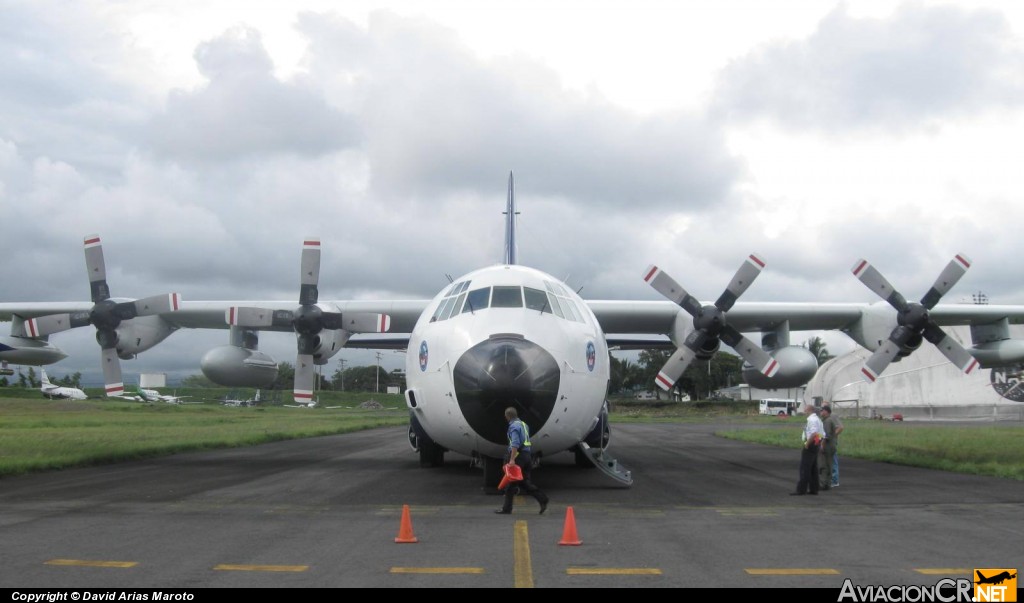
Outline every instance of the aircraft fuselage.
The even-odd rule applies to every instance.
[[[474,271],[458,279],[433,299],[411,333],[406,373],[408,387],[407,402],[414,417],[435,443],[457,453],[501,458],[507,447],[505,409],[514,406],[530,430],[534,455],[549,455],[574,447],[595,428],[604,404],[609,377],[609,355],[603,334],[593,314],[580,297],[561,281],[540,271],[517,265],[498,265]]]

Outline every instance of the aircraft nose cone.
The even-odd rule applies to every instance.
[[[507,444],[507,423],[504,418],[504,410],[510,406],[516,408],[520,418],[529,426],[531,435],[541,429],[552,413],[559,389],[560,373],[558,365],[553,356],[541,347],[519,336],[499,335],[478,344],[464,353],[455,366],[453,374],[456,397],[462,413],[473,430],[489,441],[500,444]]]

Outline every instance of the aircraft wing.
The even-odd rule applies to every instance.
[[[882,301],[874,304],[862,303],[765,302],[737,302],[728,314],[728,323],[741,332],[769,331],[787,320],[792,331],[839,330],[850,327],[869,309],[876,310],[880,307],[895,316],[895,311]],[[678,305],[668,301],[645,301],[593,300],[586,302],[607,334],[665,334],[671,332],[677,315],[682,312],[686,321],[691,319]],[[938,326],[990,324],[1006,318],[1010,324],[1024,324],[1024,305],[995,305],[948,304],[935,306],[929,313]]]
[[[25,318],[34,318],[47,315],[58,314],[67,314],[81,312],[89,312],[93,306],[92,302],[85,301],[83,302],[16,302],[0,303],[0,322],[10,321],[16,315]]]
[[[228,300],[224,301],[182,301],[177,311],[159,314],[168,323],[183,328],[227,329],[228,325],[225,319],[225,313],[229,308],[237,306],[252,306],[276,310],[295,310],[297,304],[293,301],[269,301]],[[410,333],[430,300],[368,300],[364,301],[326,301],[321,304],[335,306],[340,313],[351,312],[387,314],[391,320],[391,332]],[[91,311],[92,302],[12,302],[0,304],[0,321],[9,321],[16,315],[25,318],[33,318],[47,315]],[[290,327],[268,327],[262,330],[291,331]]]

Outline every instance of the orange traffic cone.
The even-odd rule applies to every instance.
[[[557,544],[564,546],[578,546],[582,544],[581,540],[578,537],[573,508],[571,506],[567,508],[562,540]]]
[[[417,543],[418,539],[414,535],[410,515],[410,510],[408,505],[403,505],[401,521],[399,533],[395,540],[396,543]]]

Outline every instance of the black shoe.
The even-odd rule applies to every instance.
[[[540,503],[540,507],[539,514],[542,515],[544,514],[546,510],[548,505],[548,501],[545,501]]]
[[[496,514],[510,514],[513,512],[510,510],[498,509],[493,512]]]

